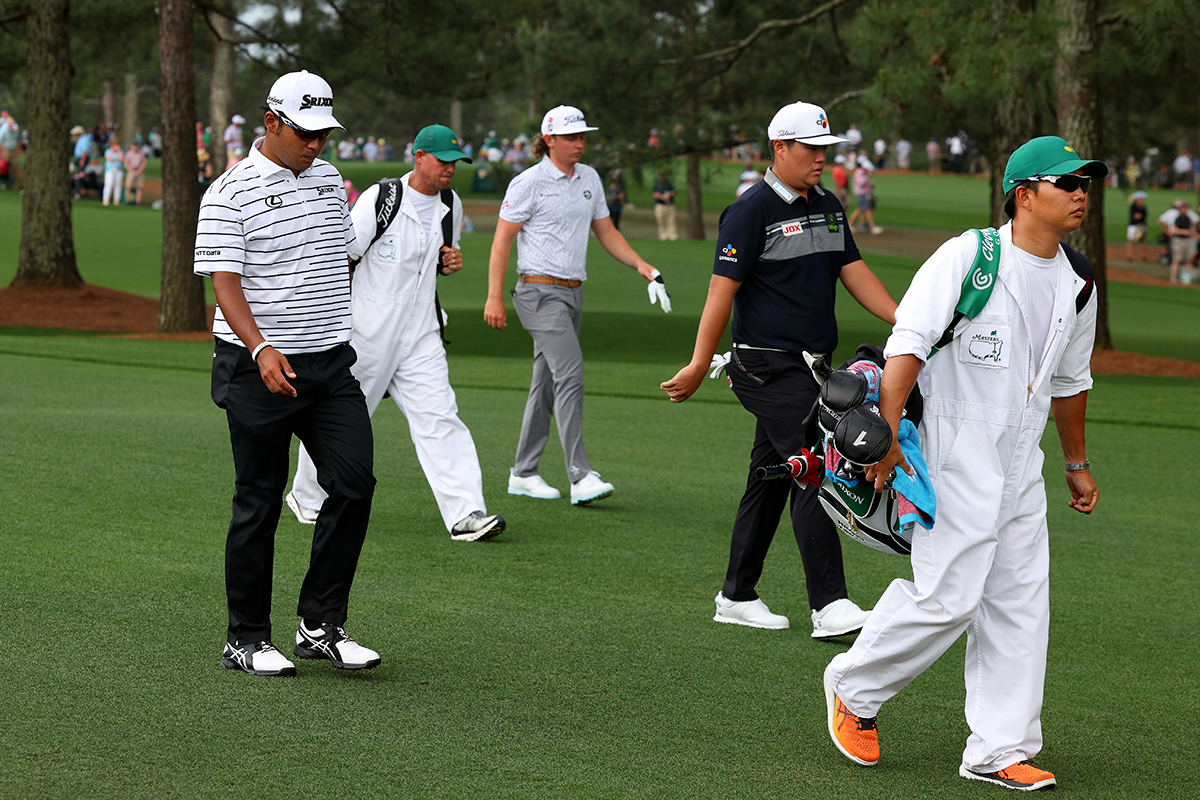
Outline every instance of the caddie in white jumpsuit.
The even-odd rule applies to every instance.
[[[1047,504],[1040,442],[1051,408],[1062,443],[1071,508],[1090,514],[1099,496],[1085,457],[1084,424],[1097,303],[1086,278],[1078,276],[1060,245],[1063,236],[1081,226],[1087,203],[1087,179],[1106,175],[1103,162],[1081,160],[1063,139],[1042,136],[1019,147],[1004,172],[1010,223],[1000,229],[999,268],[989,300],[975,318],[958,323],[955,338],[934,355],[930,352],[947,327],[981,243],[972,231],[946,243],[921,267],[896,311],[896,324],[886,346],[881,410],[896,431],[901,407],[915,380],[926,398],[920,438],[938,501],[938,517],[932,530],[917,529],[913,538],[912,581],[896,580],[886,590],[850,651],[833,658],[825,673],[828,727],[837,749],[858,764],[872,765],[880,758],[875,718],[882,704],[924,671],[966,631],[966,718],[971,730],[958,772],[964,777],[1031,791],[1053,787],[1054,775],[1029,763],[1042,747],[1041,715],[1049,625]],[[895,466],[911,471],[896,447],[867,474],[882,489]]]
[[[447,529],[455,540],[472,541],[490,538],[506,529],[503,517],[486,513],[478,455],[469,430],[459,418],[455,394],[450,385],[447,361],[435,308],[435,294],[440,254],[444,273],[456,272],[462,265],[460,242],[463,211],[459,197],[451,192],[453,208],[446,206],[439,193],[448,187],[458,160],[471,161],[461,150],[457,136],[446,126],[432,125],[421,130],[414,141],[415,169],[401,178],[399,210],[383,234],[377,237],[376,200],[382,188],[378,183],[363,192],[351,213],[358,244],[350,257],[362,257],[353,277],[352,342],[359,358],[352,370],[360,383],[372,416],[387,392],[408,420],[411,438]],[[301,446],[298,468],[286,502],[302,523],[315,518],[325,499],[311,458]],[[443,216],[452,213],[452,242],[443,243]]]

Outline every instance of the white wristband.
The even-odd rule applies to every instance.
[[[272,346],[269,342],[265,340],[255,347],[251,353],[252,359],[257,364],[257,359],[260,353],[264,348]]]

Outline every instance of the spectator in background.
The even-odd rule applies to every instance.
[[[857,125],[852,123],[844,135],[845,140],[849,144],[849,148],[855,151],[859,150],[863,140],[862,132],[858,129]]]
[[[1175,188],[1179,191],[1184,191],[1188,189],[1192,181],[1192,160],[1188,151],[1184,149],[1177,155],[1172,164],[1172,168],[1175,174]]]
[[[504,163],[509,164],[514,176],[518,174],[528,166],[529,156],[528,152],[524,148],[524,142],[519,138],[514,140],[504,155]]]
[[[951,170],[956,174],[961,174],[964,170],[966,163],[966,153],[967,155],[966,143],[961,133],[953,135],[946,140],[947,148],[950,158]]]
[[[464,144],[462,148],[462,152],[470,158],[474,156],[475,149],[472,143],[468,141]]]
[[[1124,172],[1128,187],[1135,189],[1139,188],[1142,171],[1134,155],[1128,155]]]
[[[931,137],[926,145],[925,150],[928,162],[928,171],[931,173],[940,173],[941,169],[941,161],[942,153],[941,148],[936,138]]]
[[[76,125],[70,130],[73,146],[73,153],[71,163],[71,170],[74,187],[74,200],[80,200],[83,188],[82,183],[83,174],[90,158],[91,135],[81,126]]]
[[[876,224],[874,219],[875,199],[873,193],[874,184],[870,174],[875,169],[867,155],[863,154],[858,156],[858,163],[854,175],[854,192],[856,199],[857,207],[848,220],[849,227],[853,230],[857,219],[862,215],[863,222],[873,235],[883,234],[883,229]]]
[[[758,182],[761,178],[760,174],[749,165],[747,165],[747,169],[740,173],[739,178],[739,184],[735,191],[735,198],[740,197],[746,191]]]
[[[0,109],[0,158],[10,162],[15,158],[20,144],[20,127],[12,116],[8,108]]]
[[[338,144],[337,149],[337,158],[341,161],[349,161],[353,159],[355,146],[354,141],[348,136],[342,139]]]
[[[245,150],[241,148],[236,148],[232,157],[231,157],[227,163],[226,170],[227,171],[238,163],[246,158],[247,154]]]
[[[203,122],[200,120],[195,121],[195,141],[197,153],[201,151],[207,151],[205,140],[205,130]]]
[[[243,152],[245,146],[242,127],[245,122],[245,118],[239,114],[234,114],[229,125],[224,132],[223,137],[227,158],[227,163],[231,164],[234,163],[235,151],[242,148]]]
[[[834,156],[834,162],[831,173],[835,194],[844,208],[848,207],[848,199],[849,177],[846,169],[847,157],[841,153]]]
[[[197,153],[198,167],[198,180],[202,195],[212,182],[214,174],[209,152],[202,150]]]
[[[883,169],[886,162],[887,142],[884,138],[880,137],[875,140],[874,144],[875,164],[876,168]]]
[[[128,150],[124,155],[125,175],[124,179],[125,199],[126,204],[141,205],[144,184],[144,176],[147,160],[144,150],[135,143],[131,143]]]
[[[160,158],[162,154],[163,138],[157,127],[152,128],[148,136],[148,142],[152,152],[151,153],[153,157]]]
[[[378,145],[374,136],[369,136],[363,147],[363,160],[367,162],[374,162],[378,160]]]
[[[390,162],[394,159],[394,145],[387,140],[381,138],[379,141],[380,149],[380,156],[383,161]]]
[[[676,228],[675,209],[674,203],[676,192],[668,171],[664,169],[658,173],[658,179],[652,190],[652,194],[655,201],[654,211],[658,230],[659,241],[676,241],[678,237]]]
[[[1142,261],[1147,260],[1145,253],[1145,242],[1147,211],[1145,204],[1146,193],[1142,191],[1135,191],[1130,198],[1129,220],[1127,228],[1127,248],[1126,252],[1127,260],[1134,261],[1135,244],[1142,244]]]
[[[911,157],[913,149],[912,143],[902,136],[896,143],[894,147],[898,169],[905,171],[910,170]]]
[[[104,153],[104,182],[102,194],[102,204],[106,206],[110,205],[110,201],[115,205],[120,205],[124,171],[124,156],[118,139],[112,135],[109,139],[109,146]]]
[[[344,186],[347,198],[348,207],[352,208],[359,198],[360,193],[354,186],[351,180],[345,178],[344,182]]]
[[[620,169],[613,169],[609,175],[609,180],[605,190],[605,199],[614,228],[619,229],[620,220],[626,199],[626,193]]]
[[[1170,239],[1171,258],[1170,275],[1170,283],[1180,283],[1180,270],[1185,264],[1189,266],[1197,251],[1197,239],[1200,226],[1200,216],[1190,210],[1186,200],[1178,199],[1169,210],[1160,216],[1158,220]]]

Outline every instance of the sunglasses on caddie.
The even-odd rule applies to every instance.
[[[292,129],[297,137],[306,142],[310,142],[328,137],[333,129],[328,129],[317,131],[309,131],[299,127],[280,112],[272,109],[272,113],[283,123]]]
[[[1057,188],[1072,194],[1080,188],[1086,193],[1090,190],[1091,178],[1072,174],[1065,175],[1049,175],[1035,176],[1026,180],[1031,181],[1044,181],[1049,182]]]

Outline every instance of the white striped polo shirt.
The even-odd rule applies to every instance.
[[[605,200],[604,188],[596,170],[584,164],[575,164],[574,176],[568,177],[547,156],[536,165],[525,170],[513,178],[508,187],[499,215],[502,220],[524,224],[517,236],[518,253],[517,270],[519,274],[541,275],[570,280],[586,280],[586,259],[589,229],[592,221],[610,216]]]
[[[347,207],[343,179],[334,166],[318,158],[298,176],[262,155],[255,141],[247,158],[232,167],[209,187],[200,204],[193,272],[207,277],[216,272],[232,272],[242,276],[242,288],[261,334],[280,352],[286,355],[321,351],[350,340],[351,323],[350,286],[347,251],[356,241]],[[213,330],[215,337],[234,344],[243,344],[229,326],[218,305]]]

